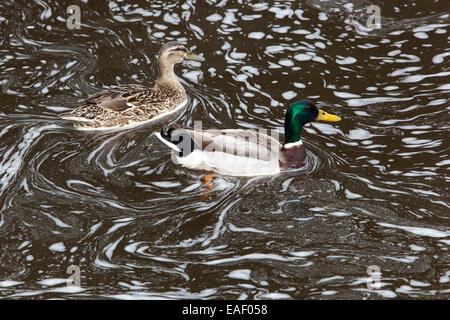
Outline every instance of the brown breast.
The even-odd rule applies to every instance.
[[[279,160],[281,171],[285,171],[291,169],[297,169],[303,167],[305,162],[306,156],[306,151],[302,143],[301,145],[294,146],[287,148],[282,147],[280,155],[280,162]]]

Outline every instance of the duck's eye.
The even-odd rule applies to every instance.
[[[309,105],[305,107],[306,112],[307,111],[310,111],[311,109],[311,105],[310,107]]]

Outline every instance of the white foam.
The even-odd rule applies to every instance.
[[[411,280],[410,281],[410,285],[416,287],[427,287],[431,285],[428,283],[424,283],[426,282],[418,281],[413,279]]]
[[[391,102],[405,101],[409,101],[414,99],[414,97],[403,97],[405,98],[397,97],[375,97],[373,98],[366,98],[352,99],[346,100],[347,104],[350,106],[366,106],[370,104],[380,103]]]
[[[423,68],[421,67],[408,67],[406,68],[398,69],[389,74],[391,76],[399,76],[407,74],[414,71],[417,71]]]
[[[344,277],[342,276],[337,276],[339,275],[335,276],[319,279],[321,280],[317,281],[317,284],[330,281],[344,279]]]
[[[265,234],[271,233],[266,231],[257,229],[256,228],[248,227],[241,228],[237,227],[230,223],[228,227],[229,227],[230,231],[237,232],[249,232]]]
[[[429,37],[427,33],[423,32],[416,32],[415,34],[414,32],[414,37],[421,39],[428,39]]]
[[[345,99],[352,98],[360,98],[361,96],[359,95],[345,92],[333,91],[333,94],[338,97],[341,98],[347,98]]]
[[[227,276],[228,277],[234,279],[246,280],[250,280],[251,270],[249,269],[238,269],[230,272]]]
[[[298,61],[307,61],[312,59],[312,56],[308,54],[305,54],[302,53],[295,55],[294,58],[295,59]]]
[[[315,251],[298,251],[294,252],[288,252],[292,255],[296,257],[300,257],[303,258],[308,257],[315,254],[317,252]]]
[[[394,56],[395,56],[401,53],[401,50],[397,50],[399,49],[395,50],[394,50],[387,53],[387,55],[391,57]]]
[[[225,16],[222,22],[225,24],[230,25],[234,25],[234,22],[238,21],[235,16],[234,12],[236,12],[236,9],[227,9],[225,13]]]
[[[289,261],[301,259],[298,257],[287,258],[276,254],[273,254],[251,253],[253,254],[242,255],[244,256],[239,256],[231,258],[226,258],[209,261],[203,262],[203,264],[208,265],[216,265],[225,263],[234,262],[245,260],[268,260],[285,261]]]
[[[450,160],[448,159],[446,160],[441,161],[435,164],[438,166],[443,166],[450,165]]]
[[[220,245],[222,246],[210,247],[209,247],[203,250],[194,251],[186,252],[189,254],[208,254],[206,255],[213,254],[217,254],[221,252],[220,249],[226,248],[228,246],[224,245]]]
[[[43,212],[42,213],[48,217],[58,226],[64,228],[71,228],[73,227],[65,223],[61,220],[55,217],[50,214]]]
[[[16,286],[23,283],[22,281],[6,280],[2,281],[0,281],[0,287],[9,287]]]
[[[272,7],[267,11],[275,13],[275,17],[278,19],[282,19],[286,17],[286,16],[290,17],[292,16],[294,12],[292,9],[288,8],[284,8],[284,9],[277,7]]]
[[[106,257],[110,260],[112,260],[112,256],[117,246],[123,238],[125,236],[122,236],[114,242],[107,245],[103,251]]]
[[[248,36],[248,38],[252,39],[256,39],[260,40],[260,39],[264,38],[265,34],[264,32],[251,32]]]
[[[160,181],[153,181],[155,182],[151,182],[151,184],[157,187],[162,188],[174,188],[182,185],[181,184],[180,182]]]
[[[365,140],[370,138],[373,137],[373,134],[372,134],[367,130],[360,128],[356,129],[354,129],[350,130],[348,135],[349,139],[354,140]]]
[[[322,291],[321,294],[324,295],[333,295],[337,293],[337,291],[333,290],[325,290],[327,291]]]
[[[195,83],[199,83],[199,79],[200,80],[203,73],[199,70],[193,70],[183,73],[183,77],[184,77]]]
[[[355,193],[352,192],[347,189],[345,189],[345,196],[349,199],[354,199],[361,198],[362,196],[362,195]]]
[[[328,17],[326,13],[324,12],[320,12],[318,16],[318,18],[319,20],[324,21],[328,20]]]
[[[216,13],[213,14],[207,17],[206,18],[207,21],[215,22],[219,21],[223,19],[222,16]]]
[[[318,62],[324,64],[326,64],[326,60],[323,58],[318,56],[314,56],[312,59],[313,61]]]
[[[274,300],[279,299],[291,299],[293,298],[289,295],[284,293],[267,293],[259,295],[259,297],[266,299]]]
[[[132,222],[124,222],[120,223],[117,223],[112,226],[106,233],[107,234],[111,233],[117,230],[122,227],[129,225]]]
[[[49,245],[49,250],[56,252],[64,252],[66,249],[64,243],[60,242],[56,243],[55,243],[50,246]]]
[[[282,95],[285,100],[290,100],[297,96],[297,93],[291,90],[285,92],[283,92]]]
[[[432,58],[432,62],[435,64],[439,64],[443,62],[445,57],[449,56],[450,54],[450,52],[446,52],[436,55]]]
[[[278,62],[278,63],[283,66],[287,67],[291,67],[294,66],[294,62],[291,60],[287,59],[283,59]]]
[[[323,49],[327,48],[326,47],[326,45],[322,42],[318,41],[313,44],[318,48]]]
[[[18,245],[20,246],[16,249],[19,250],[26,247],[31,244],[31,241],[27,241],[29,240],[25,241],[20,245]]]
[[[353,64],[358,61],[356,60],[358,59],[356,59],[352,57],[344,57],[341,59],[336,59],[336,63],[340,65],[346,65]]]
[[[416,75],[405,77],[405,78],[401,80],[401,82],[406,83],[414,83],[419,82],[429,77],[442,77],[450,75],[450,72],[442,72],[438,73],[429,75]]]
[[[182,192],[183,193],[192,191],[202,186],[203,185],[199,182],[195,182],[197,183],[193,183],[193,184],[186,187],[179,192]]]
[[[417,27],[412,30],[414,33],[421,32],[427,32],[435,30],[442,27],[446,27],[450,24],[431,24],[429,25],[428,25]]]
[[[420,246],[412,244],[412,245],[409,246],[411,250],[418,252],[424,251],[427,249],[424,247]]]
[[[328,215],[339,217],[351,216],[351,214],[347,212],[337,211],[332,211],[334,212],[329,212]]]
[[[61,284],[66,283],[67,283],[68,279],[60,278],[49,278],[37,282],[38,284],[46,286],[52,286]]]
[[[418,227],[402,226],[386,223],[379,223],[377,224],[384,227],[400,229],[417,235],[429,237],[435,237],[437,238],[446,237],[450,235],[450,231],[441,231],[430,228]]]
[[[279,33],[287,33],[290,28],[289,26],[285,26],[281,27],[276,27],[272,28],[272,31]]]

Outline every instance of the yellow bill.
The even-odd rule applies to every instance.
[[[336,115],[330,114],[320,109],[319,108],[319,113],[318,117],[314,120],[319,121],[336,122],[340,121],[341,119],[340,117]]]
[[[205,59],[204,58],[189,51],[187,51],[185,58],[186,59],[200,61],[205,61]]]

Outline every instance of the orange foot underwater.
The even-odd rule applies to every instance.
[[[207,190],[205,194],[203,195],[202,200],[207,200],[209,196],[211,189],[212,191],[213,185],[212,181],[213,175],[211,174],[207,174],[204,179],[206,187]]]

